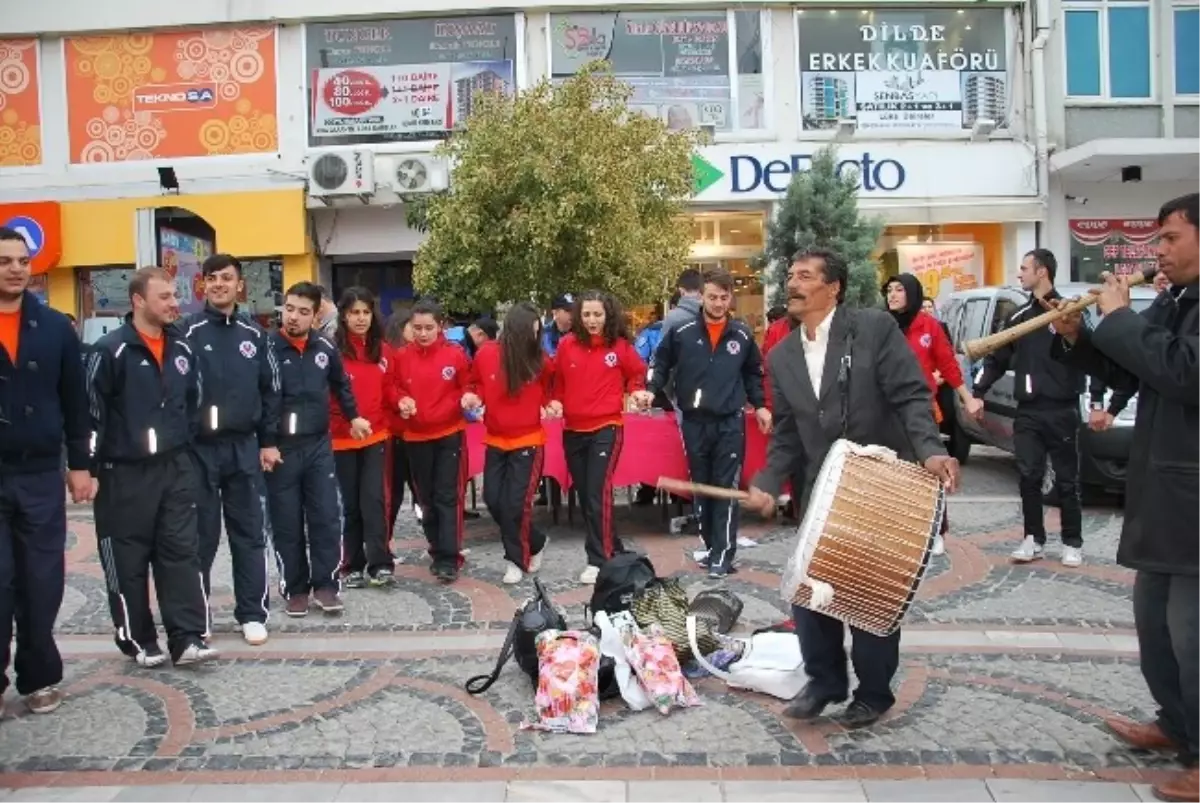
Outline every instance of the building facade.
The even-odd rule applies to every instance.
[[[1130,272],[1156,263],[1157,211],[1165,201],[1197,189],[1200,173],[1197,139],[1200,135],[1200,1],[1186,0],[1048,0],[1051,31],[1046,48],[1049,138],[1052,145],[1049,168],[1046,244],[1053,249],[1074,280],[1095,282],[1103,271]]]
[[[444,189],[453,178],[432,149],[468,116],[479,92],[520,90],[543,80],[562,81],[593,60],[604,59],[634,87],[633,105],[675,127],[703,126],[715,142],[694,155],[699,189],[692,201],[694,265],[725,264],[739,278],[738,311],[758,326],[768,300],[748,264],[763,248],[766,222],[794,172],[805,169],[815,149],[834,142],[844,167],[859,174],[862,208],[887,224],[878,249],[885,269],[917,272],[932,295],[973,284],[1006,282],[1023,252],[1035,246],[1046,217],[1046,182],[1040,180],[1032,72],[1033,11],[1021,2],[828,2],[765,6],[665,0],[649,5],[525,2],[519,12],[497,12],[474,0],[455,0],[451,9],[425,0],[341,0],[334,18],[328,4],[307,0],[192,0],[185,4],[122,0],[107,3],[61,0],[6,9],[0,21],[0,217],[13,220],[34,201],[57,208],[62,252],[46,276],[50,304],[85,315],[121,311],[123,274],[135,264],[165,263],[176,272],[187,303],[198,303],[193,276],[203,255],[215,249],[234,253],[251,263],[250,302],[258,312],[289,282],[312,277],[334,290],[361,283],[378,291],[386,309],[411,299],[412,258],[423,236],[406,225],[401,194]]]

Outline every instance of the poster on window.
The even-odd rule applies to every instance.
[[[203,262],[213,251],[213,244],[209,241],[168,228],[159,228],[159,234],[161,265],[175,281],[180,313],[185,314],[202,310],[204,306],[204,280],[201,266]]]
[[[317,71],[314,77],[312,135],[319,138],[353,135],[396,135],[447,132],[466,121],[485,93],[511,93],[514,82],[512,61],[465,62],[327,69]]]
[[[309,145],[322,146],[441,139],[467,118],[481,94],[492,91],[515,92],[516,26],[514,14],[486,16],[366,20],[335,24],[309,24],[305,28],[310,104]]]
[[[897,245],[898,264],[900,272],[913,274],[920,280],[926,297],[936,300],[954,292],[981,286],[984,282],[984,260],[983,245],[974,242],[952,243],[922,243],[904,242]]]
[[[633,88],[630,108],[663,120],[676,131],[706,125],[721,131],[736,127],[738,110],[733,107],[729,69],[730,30],[725,10],[677,13],[665,12],[577,13],[551,15],[551,70],[553,81],[565,80],[591,61],[609,61],[614,73]],[[745,113],[753,116],[753,100],[741,104]]]
[[[1159,236],[1159,227],[1155,219],[1075,219],[1070,221],[1072,266],[1075,279],[1082,282],[1097,282],[1102,272],[1124,275],[1136,273],[1158,265],[1157,251]]]
[[[836,128],[842,120],[854,120],[858,130],[869,132],[949,132],[973,128],[977,120],[990,120],[998,129],[1008,125],[1008,85],[1005,10],[996,8],[966,9],[840,9],[797,11],[797,19],[802,117],[805,130]]]

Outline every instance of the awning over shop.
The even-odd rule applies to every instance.
[[[1200,181],[1200,158],[1195,140],[1179,138],[1113,138],[1109,139],[1097,139],[1052,155],[1050,159],[1050,171],[1063,178],[1082,182],[1121,181],[1122,167],[1137,166],[1141,168],[1143,181]]]
[[[908,199],[887,200],[874,198],[860,199],[859,208],[865,215],[878,215],[887,225],[940,225],[956,223],[996,223],[1039,222],[1044,218],[1044,206],[1035,198],[1021,198],[990,197],[984,198],[950,197],[929,200],[923,203]]]

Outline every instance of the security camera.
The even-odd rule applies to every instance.
[[[1089,199],[1087,197],[1071,195],[1069,194],[1065,196],[1066,201],[1080,205],[1086,205]]]

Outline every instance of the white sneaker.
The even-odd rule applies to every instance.
[[[1082,551],[1080,547],[1064,546],[1061,561],[1062,565],[1066,567],[1073,568],[1078,567],[1082,565]]]
[[[935,535],[931,547],[931,555],[938,556],[945,554],[945,546],[944,537],[941,535]]]
[[[242,631],[244,639],[250,646],[259,646],[267,642],[268,638],[268,632],[264,623],[258,622],[248,622],[242,625]]]
[[[550,542],[550,539],[547,535],[542,550],[531,557],[528,572],[534,573],[540,570],[546,550]]]
[[[594,585],[598,576],[599,571],[599,567],[590,565],[585,568],[578,579],[582,584],[589,585]]]
[[[1011,553],[1010,557],[1014,562],[1025,563],[1041,559],[1044,555],[1044,546],[1037,544],[1033,536],[1027,535],[1022,542],[1020,546]]]
[[[510,562],[506,562],[506,570],[502,582],[508,585],[513,585],[521,582],[523,578],[524,574],[517,565]]]
[[[214,659],[218,656],[218,652],[214,649],[202,643],[193,643],[188,646],[174,662],[175,667],[182,666],[197,665]]]

